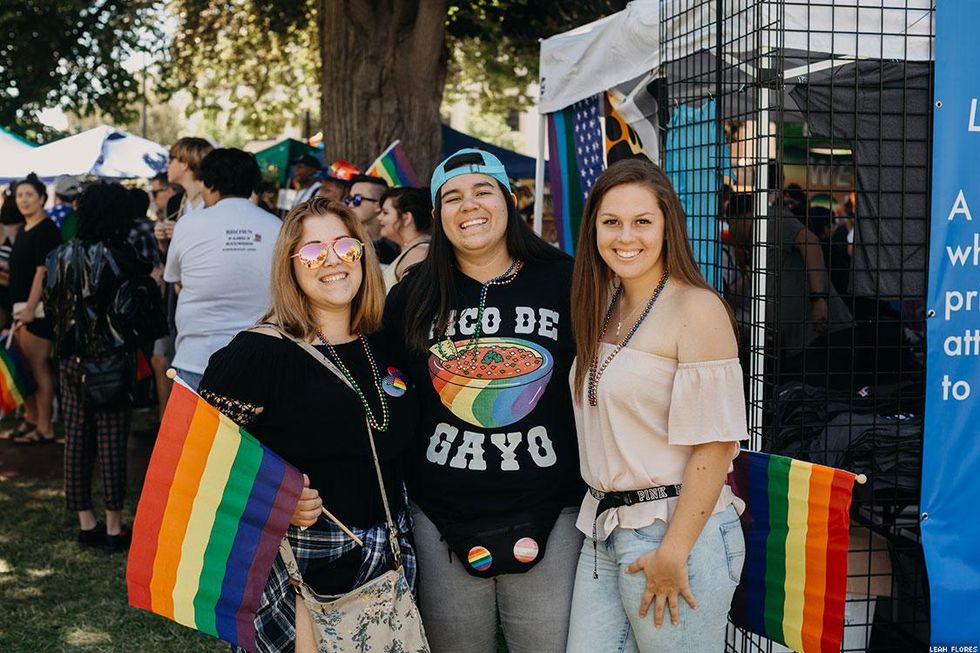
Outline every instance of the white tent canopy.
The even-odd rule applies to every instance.
[[[542,41],[540,60],[541,97],[538,111],[548,114],[703,50],[718,44],[716,2],[687,9],[688,0],[634,0],[621,12]],[[766,0],[748,9],[727,11],[722,20],[721,41],[727,54],[754,54],[765,40],[764,24],[780,34],[767,42],[773,47],[780,45],[789,58],[822,61],[838,59],[890,59],[910,61],[930,61],[933,55],[932,0],[793,0],[785,3],[782,23],[773,23],[779,15],[776,1]],[[663,28],[666,39],[661,41],[661,16],[666,17]],[[726,8],[733,1],[725,0]]]
[[[0,128],[0,179],[6,176],[6,172],[16,170],[18,166],[18,160],[22,159],[29,152],[34,149],[33,145]]]
[[[150,177],[164,170],[168,157],[167,149],[155,142],[103,125],[25,152],[13,160],[0,162],[0,181],[23,177],[32,171],[47,181],[61,174],[88,175],[104,178],[125,178]]]

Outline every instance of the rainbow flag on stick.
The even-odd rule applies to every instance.
[[[386,180],[390,187],[420,186],[418,178],[411,166],[399,140],[395,140],[374,162],[367,170],[365,174],[382,178]]]
[[[27,363],[24,359],[16,343],[9,334],[3,338],[5,346],[0,346],[0,413],[5,414],[11,412],[24,403],[24,400],[36,391],[36,385]]]
[[[856,476],[849,472],[775,455],[742,450],[736,459],[729,482],[735,493],[748,504],[741,518],[746,545],[746,556],[741,579],[733,600],[731,616],[735,625],[773,640],[801,653],[841,651],[848,556],[851,495]]]
[[[251,651],[256,649],[254,617],[275,557],[303,487],[302,474],[264,446],[179,381],[173,387],[150,462],[135,519],[127,570],[129,603]]]

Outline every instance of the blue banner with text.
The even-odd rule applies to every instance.
[[[930,590],[931,618],[931,641],[936,647],[980,644],[980,47],[976,47],[980,24],[980,3],[975,0],[944,0],[936,5],[935,95],[927,336],[927,375],[921,511],[921,530]]]

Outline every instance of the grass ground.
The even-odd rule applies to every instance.
[[[59,445],[23,446],[0,441],[0,651],[6,653],[91,652],[187,653],[229,651],[228,645],[152,614],[128,607],[125,580],[126,555],[80,549],[75,542],[78,525],[76,517],[65,510],[61,476],[63,448]],[[126,523],[131,523],[150,446],[149,441],[132,438],[130,447],[131,471]],[[93,495],[100,512],[101,480],[96,472]]]

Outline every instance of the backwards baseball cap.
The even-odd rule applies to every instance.
[[[498,158],[489,152],[472,148],[464,148],[449,156],[436,167],[433,173],[430,184],[431,198],[434,206],[439,191],[446,182],[455,177],[466,174],[476,173],[488,175],[502,184],[511,193],[511,186],[504,166]],[[446,165],[451,162],[459,165],[453,165],[448,171]],[[460,161],[454,161],[458,156]]]
[[[60,175],[55,179],[53,189],[55,194],[64,197],[71,198],[77,195],[81,192],[81,185],[79,177],[71,175]]]

